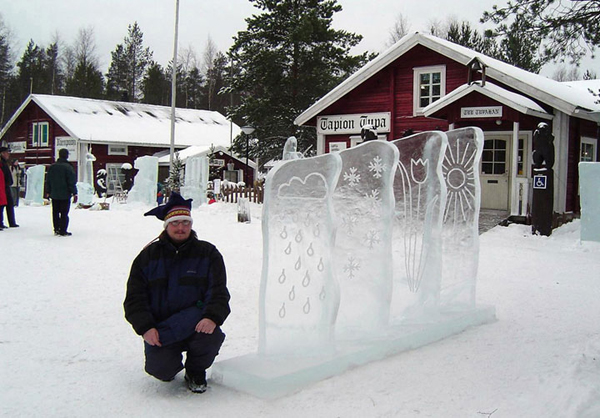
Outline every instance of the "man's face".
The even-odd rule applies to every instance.
[[[9,151],[4,151],[0,153],[0,154],[4,160],[8,160],[9,156]]]
[[[188,220],[181,220],[177,221],[173,221],[169,223],[166,229],[168,235],[173,242],[179,244],[187,240],[190,236],[192,228],[192,222]]]

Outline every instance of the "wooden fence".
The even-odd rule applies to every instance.
[[[221,189],[221,200],[225,202],[232,203],[237,203],[239,198],[247,198],[251,202],[258,203],[262,204],[264,196],[264,186],[244,187],[234,186],[236,187],[229,187]]]

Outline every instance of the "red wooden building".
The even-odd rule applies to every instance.
[[[578,212],[578,161],[598,161],[598,140],[600,136],[600,104],[589,89],[600,92],[600,79],[583,82],[561,83],[526,71],[433,36],[415,33],[406,36],[339,85],[300,115],[295,124],[315,126],[317,131],[317,150],[320,154],[344,149],[359,144],[361,127],[368,123],[376,128],[380,139],[393,140],[408,134],[428,130],[446,130],[469,126],[478,126],[486,133],[481,166],[482,208],[506,210],[513,216],[522,216],[526,214],[531,192],[531,162],[533,133],[539,122],[549,123],[555,138],[555,213]]]
[[[77,169],[79,182],[83,179],[83,170],[88,149],[95,156],[94,173],[101,169],[106,169],[108,174],[107,183],[110,194],[118,179],[124,183],[126,174],[120,169],[125,162],[133,165],[137,157],[157,154],[162,155],[170,149],[171,127],[171,107],[134,103],[99,100],[71,97],[33,94],[28,97],[0,132],[0,143],[11,148],[11,157],[25,163],[26,168],[35,165],[50,165],[56,160],[59,148],[67,148],[70,152],[69,158]],[[211,146],[228,148],[233,138],[241,133],[241,129],[218,112],[192,109],[176,109],[174,145],[175,150],[181,150],[191,146]],[[236,167],[244,172],[253,173],[240,161],[236,159]]]

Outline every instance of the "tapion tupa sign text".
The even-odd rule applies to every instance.
[[[317,134],[355,134],[360,133],[361,129],[366,125],[370,125],[379,133],[390,132],[391,112],[383,112],[381,113],[351,114],[345,115],[335,115],[319,116],[317,119]]]

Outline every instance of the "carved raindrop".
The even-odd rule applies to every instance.
[[[279,316],[280,318],[284,318],[286,316],[285,301],[282,305],[282,306],[279,311]]]
[[[311,242],[306,252],[307,252],[307,255],[312,256],[313,256],[315,252],[313,248],[313,243]]]
[[[315,237],[319,237],[320,235],[320,228],[319,224],[316,224],[314,230],[313,229],[313,234]]]
[[[303,239],[302,234],[302,230],[298,230],[298,231],[295,237],[295,241],[298,243],[300,243],[302,240]]]
[[[282,269],[282,271],[278,279],[278,281],[281,285],[282,284],[286,281],[285,269]]]
[[[307,270],[303,279],[302,282],[303,287],[308,287],[309,285],[311,280],[310,277],[308,270]]]
[[[284,251],[287,255],[291,254],[292,251],[291,242],[290,242],[287,247],[286,247]]]
[[[311,308],[310,304],[310,300],[307,296],[307,300],[303,307],[303,312],[306,314],[310,313]]]
[[[324,300],[326,296],[325,287],[323,286],[320,293],[319,294],[319,300],[323,301]]]
[[[286,239],[288,235],[285,224],[281,233],[280,232],[280,236],[282,239]]]
[[[324,266],[323,259],[321,258],[317,266],[318,271],[321,272],[323,271],[325,267]]]
[[[301,257],[299,256],[296,263],[295,264],[294,268],[296,269],[294,270],[300,270],[301,266]]]
[[[296,296],[295,291],[295,286],[292,286],[292,288],[288,295],[289,300],[292,301],[294,300]]]
[[[304,222],[304,225],[307,227],[309,227],[311,223],[310,214],[311,213],[307,214],[306,218]]]

